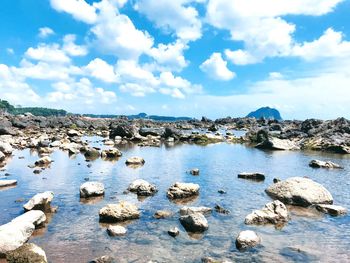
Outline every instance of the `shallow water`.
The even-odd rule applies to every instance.
[[[0,173],[0,177],[4,178],[5,172],[10,174],[9,179],[18,179],[18,187],[0,191],[0,224],[4,224],[22,213],[23,202],[14,202],[19,199],[27,200],[37,193],[49,190],[55,193],[53,205],[59,207],[57,213],[52,215],[46,227],[37,231],[30,241],[36,243],[45,250],[50,262],[86,262],[94,258],[107,254],[115,257],[118,262],[146,262],[151,259],[160,262],[200,262],[202,257],[209,256],[220,259],[227,259],[237,262],[350,262],[350,216],[332,217],[307,209],[290,208],[292,220],[283,228],[278,230],[271,226],[245,226],[244,221],[245,216],[255,209],[260,209],[271,200],[263,191],[275,177],[282,179],[294,176],[307,176],[324,185],[333,195],[335,203],[350,209],[350,158],[346,156],[325,154],[313,152],[266,152],[241,145],[221,143],[207,146],[200,146],[183,144],[170,147],[122,147],[123,156],[119,160],[112,162],[99,159],[91,163],[91,168],[87,167],[84,156],[69,157],[67,153],[57,150],[51,155],[55,161],[50,167],[37,176],[27,166],[34,163],[38,158],[37,154],[28,150],[17,151],[4,171]],[[177,212],[182,205],[171,202],[166,197],[166,189],[176,181],[198,183],[201,188],[199,197],[187,204],[195,206],[203,205],[213,207],[218,203],[232,212],[228,215],[214,213],[207,217],[210,229],[202,235],[188,235],[178,221],[179,216]],[[109,203],[114,203],[121,200],[132,201],[143,211],[140,219],[125,223],[129,233],[123,237],[109,237],[106,231],[106,225],[99,223],[98,212],[100,208]],[[104,182],[106,190],[105,196],[90,203],[82,202],[79,197],[79,187],[86,179]],[[244,229],[254,229],[262,238],[262,245],[250,251],[240,252],[235,248],[235,236]],[[140,200],[133,193],[123,194],[128,185],[137,178],[141,178],[157,185],[159,191],[155,196]],[[344,166],[344,170],[311,169],[307,163],[312,159],[324,159],[331,160]],[[255,171],[266,173],[266,182],[255,182],[237,178],[237,173]],[[135,169],[125,166],[125,159],[134,155],[143,157],[147,161],[143,167]],[[158,220],[153,218],[154,212],[159,209],[174,211],[174,217]],[[177,238],[168,237],[167,230],[175,225],[182,231]],[[195,167],[200,169],[200,176],[192,176],[187,171]],[[93,146],[102,146],[98,138],[92,138]],[[222,195],[217,192],[222,188],[228,192]]]

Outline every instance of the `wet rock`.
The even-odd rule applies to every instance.
[[[203,214],[199,213],[192,213],[194,214],[185,215],[180,217],[180,221],[183,226],[186,230],[186,231],[191,232],[197,233],[198,232],[200,233],[205,231],[209,228],[208,223],[206,219]]]
[[[168,198],[173,199],[185,198],[193,196],[200,194],[199,193],[200,188],[198,184],[188,183],[181,183],[177,182],[169,188],[167,194]]]
[[[86,182],[80,186],[80,197],[82,198],[86,198],[95,196],[99,196],[104,195],[105,190],[104,187],[103,183],[97,182]]]
[[[135,193],[140,196],[149,196],[154,195],[158,191],[155,185],[151,184],[148,182],[142,179],[137,179],[130,184],[128,188],[129,191]]]
[[[100,221],[106,221],[117,222],[134,219],[138,219],[140,217],[140,213],[137,207],[134,205],[127,202],[121,202],[117,204],[109,204],[101,209],[100,209],[99,213]]]
[[[180,233],[179,229],[176,227],[174,227],[168,230],[168,234],[173,237],[175,237],[179,235]]]
[[[329,191],[324,187],[321,184],[317,183],[310,179],[301,177],[293,177],[283,181],[279,182],[272,185],[265,190],[267,194],[273,198],[281,201],[286,204],[298,205],[306,207],[315,204],[333,204],[333,198]]]
[[[214,132],[218,131],[218,127],[214,124],[212,124],[208,129],[208,131]]]
[[[0,180],[0,188],[2,187],[6,187],[13,186],[17,185],[17,180]]]
[[[245,220],[245,224],[271,224],[280,225],[289,221],[289,216],[288,211],[285,205],[281,202],[277,200],[276,200],[265,205],[263,209],[254,211],[250,214],[246,216]]]
[[[193,168],[195,169],[191,169],[190,172],[191,175],[198,176],[200,172],[198,168]]]
[[[223,207],[217,204],[214,208],[217,213],[225,214],[229,214],[231,212],[227,209],[226,209]]]
[[[6,259],[8,263],[47,263],[47,260],[46,255],[44,250],[38,246],[32,243],[28,243],[6,254]]]
[[[140,129],[139,132],[140,135],[146,137],[150,135],[153,136],[162,136],[164,134],[165,130],[164,128],[146,128],[144,127]]]
[[[261,238],[253,231],[249,230],[245,230],[245,231],[240,232],[236,239],[236,247],[239,249],[245,249],[254,247],[261,243]]]
[[[11,155],[13,151],[13,149],[10,143],[4,142],[0,142],[0,151],[6,155]]]
[[[4,161],[6,157],[5,154],[0,151],[0,162]]]
[[[261,173],[254,172],[254,173],[243,172],[243,173],[238,174],[238,178],[244,179],[248,179],[258,181],[264,181],[265,179],[265,175]]]
[[[67,134],[70,138],[71,137],[80,136],[79,132],[76,130],[72,129],[68,131]]]
[[[117,136],[124,137],[129,139],[139,136],[137,128],[133,125],[129,124],[121,124],[111,128],[110,134],[110,138],[114,138]]]
[[[211,257],[205,257],[201,259],[201,262],[204,263],[232,263],[232,261],[224,260],[218,260]]]
[[[35,166],[46,166],[50,165],[53,161],[52,160],[49,156],[45,156],[41,158],[35,162]]]
[[[107,233],[111,236],[121,236],[126,234],[127,233],[127,229],[125,227],[118,225],[115,226],[111,225],[107,227]]]
[[[51,203],[54,197],[54,196],[53,192],[49,191],[45,191],[47,192],[39,193],[37,194],[30,199],[23,207],[26,210],[24,211],[35,210],[41,210],[45,212],[50,212],[51,210]]]
[[[159,219],[164,219],[172,216],[172,212],[163,210],[159,210],[154,214],[154,218]]]
[[[127,164],[125,165],[142,165],[146,162],[145,161],[143,158],[139,157],[130,157],[132,158],[128,158],[125,163]]]
[[[14,250],[18,248],[28,241],[28,240],[32,234],[35,228],[35,227],[32,223],[28,222],[11,222],[0,226],[0,256],[5,254],[10,251]]]
[[[278,178],[274,178],[273,181],[273,183],[277,183],[282,181]]]
[[[316,209],[321,212],[324,213],[331,214],[329,215],[336,216],[345,215],[347,213],[347,209],[343,207],[335,205],[319,204],[317,206],[316,204]]]
[[[206,214],[210,214],[212,211],[213,210],[209,207],[203,207],[205,206],[199,207],[191,207],[185,206],[181,208],[179,212],[181,216],[182,215],[187,215],[197,213]]]
[[[107,256],[106,255],[95,259],[94,259],[88,263],[116,263],[116,262],[113,257]]]
[[[42,225],[46,220],[46,217],[43,211],[39,210],[31,210],[17,217],[10,222],[19,223],[30,223],[37,227],[38,226]]]
[[[101,155],[102,158],[106,158],[115,159],[122,156],[121,150],[120,152],[119,150],[115,148],[110,148],[112,149],[102,150]]]
[[[84,155],[86,159],[91,160],[95,160],[99,158],[100,157],[100,153],[99,150],[96,149],[91,147],[89,147],[85,149],[85,151]]]
[[[339,165],[333,162],[329,161],[312,160],[311,162],[310,160],[309,166],[315,168],[323,168],[338,169],[342,169],[344,168]]]
[[[269,136],[265,138],[254,147],[261,149],[276,150],[297,150],[301,148],[297,145],[297,144],[290,140],[285,139],[281,139],[273,137],[269,137]]]
[[[219,189],[218,192],[220,194],[226,194],[226,191],[222,189]]]

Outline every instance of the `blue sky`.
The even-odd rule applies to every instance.
[[[17,105],[62,108],[75,113],[133,114],[145,111],[150,114],[200,117],[204,115],[213,118],[229,116],[243,116],[259,107],[269,106],[278,108],[284,118],[290,119],[350,117],[350,0],[115,0],[2,0],[0,10],[2,25],[0,29],[0,97]]]

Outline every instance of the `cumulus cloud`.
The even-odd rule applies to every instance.
[[[218,80],[224,81],[228,81],[234,78],[235,77],[235,73],[231,71],[227,68],[227,63],[222,57],[221,53],[213,53],[210,57],[210,58],[205,61],[200,65],[200,69],[204,72],[208,74],[211,78]]]
[[[41,27],[43,28],[39,28],[39,37],[41,38],[45,38],[49,36],[49,35],[53,35],[54,33],[54,32],[51,28],[47,27]]]
[[[93,60],[89,62],[89,63],[85,68],[86,73],[97,79],[101,80],[108,83],[114,83],[118,82],[118,76],[115,71],[113,66],[109,64],[105,61],[99,58],[97,58]]]
[[[25,54],[26,57],[33,60],[49,62],[60,63],[69,63],[70,59],[63,50],[61,50],[59,45],[57,44],[49,44],[51,45],[44,44],[40,44],[38,47],[34,48],[32,47],[28,48]]]
[[[70,34],[66,35],[65,35],[63,39],[63,46],[62,48],[68,55],[73,56],[83,56],[87,55],[88,51],[86,46],[80,45],[75,44],[76,39],[76,35]]]
[[[73,16],[75,19],[89,24],[93,24],[96,20],[97,16],[96,13],[96,9],[94,6],[90,5],[84,0],[50,0],[51,6],[56,10],[60,12],[64,12],[69,14]]]

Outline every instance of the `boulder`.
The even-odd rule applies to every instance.
[[[27,243],[16,249],[6,254],[6,259],[8,263],[47,263],[47,260],[46,255],[44,250],[38,246],[32,243]]]
[[[209,226],[207,221],[203,214],[199,213],[192,213],[194,214],[185,215],[180,217],[180,221],[183,226],[186,230],[186,231],[195,233],[200,232],[198,233],[203,232],[207,230]]]
[[[159,210],[154,214],[154,218],[159,219],[164,219],[169,217],[172,216],[172,212],[163,210]]]
[[[347,214],[347,209],[341,206],[333,205],[322,204],[318,204],[317,206],[316,204],[316,209],[320,212],[329,214],[333,216],[338,216]]]
[[[311,162],[310,160],[309,166],[315,168],[323,168],[338,169],[342,169],[344,168],[339,165],[333,162],[329,161],[312,160]]]
[[[245,230],[245,231],[240,232],[236,239],[236,247],[239,249],[245,249],[254,247],[261,243],[261,238],[253,231],[249,230]]]
[[[28,241],[28,240],[32,234],[35,228],[35,227],[32,223],[28,222],[11,222],[0,226],[0,256],[2,256],[8,252],[14,250],[18,248]]]
[[[129,191],[135,193],[140,196],[149,196],[154,195],[158,191],[155,185],[151,184],[148,182],[142,179],[137,179],[130,184],[128,188]]]
[[[11,222],[18,223],[24,222],[25,223],[30,223],[37,227],[38,226],[42,225],[46,220],[46,217],[43,211],[39,210],[32,210],[27,212],[26,212],[12,220]]]
[[[35,166],[46,166],[50,165],[53,161],[52,160],[49,156],[45,156],[41,158],[35,162]]]
[[[174,227],[168,230],[168,234],[173,237],[175,237],[179,235],[180,233],[179,229],[176,227]]]
[[[99,196],[104,195],[105,190],[104,187],[103,183],[97,182],[86,182],[80,186],[80,197],[82,198],[86,198],[95,196]]]
[[[214,208],[217,213],[224,214],[228,214],[231,212],[227,209],[226,209],[220,205],[218,204],[216,204]]]
[[[132,158],[128,158],[125,163],[127,164],[125,165],[142,165],[146,162],[145,161],[142,157],[130,157]]]
[[[94,160],[99,158],[100,157],[100,153],[99,150],[96,149],[92,147],[89,147],[85,149],[85,151],[84,155],[86,159],[90,160]]]
[[[289,218],[288,211],[285,205],[281,202],[277,200],[276,200],[265,205],[263,209],[254,211],[250,214],[246,216],[245,220],[245,224],[272,224],[279,225],[288,222]]]
[[[130,139],[139,136],[137,128],[133,125],[127,124],[121,124],[111,128],[110,134],[110,138],[114,138],[117,136],[124,137]]]
[[[181,216],[182,215],[187,215],[197,213],[206,214],[210,214],[212,212],[212,208],[208,207],[203,207],[205,206],[199,207],[191,207],[185,206],[181,208],[179,212]]]
[[[35,210],[41,210],[45,212],[51,212],[51,203],[54,197],[54,196],[53,192],[49,191],[45,191],[47,192],[39,193],[37,194],[30,199],[23,207],[26,210],[24,211]]]
[[[169,188],[167,194],[168,198],[173,199],[185,198],[193,196],[200,194],[199,193],[200,188],[198,184],[188,183],[181,183],[177,182]]]
[[[11,145],[12,144],[10,144],[6,142],[0,142],[0,151],[6,155],[11,155],[13,151],[13,149]]]
[[[134,205],[127,202],[121,202],[117,204],[109,204],[101,209],[100,209],[99,213],[100,221],[104,221],[117,222],[129,220],[133,219],[137,219],[140,217],[140,213],[137,207]]]
[[[4,153],[0,151],[0,162],[4,161],[6,157]]]
[[[301,177],[293,177],[283,181],[278,182],[270,186],[264,191],[273,198],[281,201],[286,204],[298,205],[306,207],[315,204],[333,204],[333,198],[329,191],[324,187],[320,184],[310,179]]]
[[[68,131],[67,134],[70,138],[71,137],[80,136],[79,132],[76,130],[72,129]]]
[[[2,187],[6,187],[13,186],[17,185],[17,180],[0,180],[0,188]]]
[[[244,179],[248,179],[258,181],[264,181],[265,179],[265,175],[261,173],[256,172],[250,173],[245,172],[238,174],[238,178]]]
[[[88,263],[116,263],[115,259],[112,257],[105,255],[103,256],[102,256],[98,258],[92,260]]]
[[[165,130],[164,128],[150,128],[142,127],[144,128],[140,128],[139,133],[142,136],[147,137],[148,135],[155,136],[162,136],[164,134]]]
[[[296,150],[300,149],[300,147],[292,141],[291,141],[287,139],[281,139],[273,137],[268,137],[268,139],[263,141],[260,143],[256,145],[256,148],[262,149],[275,150]]]
[[[118,225],[115,226],[111,225],[107,227],[107,233],[111,236],[118,236],[125,235],[127,233],[127,229],[125,227]]]
[[[191,169],[190,172],[191,175],[198,176],[200,172],[198,168],[193,168],[195,169]]]
[[[101,156],[103,158],[115,159],[122,156],[121,150],[120,152],[118,149],[114,148],[109,148],[111,149],[103,150],[102,149]]]

